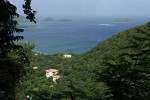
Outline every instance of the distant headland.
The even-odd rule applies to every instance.
[[[22,26],[22,23],[29,22],[31,22],[27,19],[25,19],[27,18],[21,15],[18,15],[20,16],[13,19],[19,22],[19,25],[17,25],[17,28],[23,29],[28,28],[38,28],[40,26],[33,24],[34,25],[24,24]]]
[[[30,20],[26,19],[27,18],[21,15],[18,15],[20,16],[13,19],[19,22],[30,22],[28,21]]]
[[[31,28],[38,28],[40,26],[36,25],[19,25],[16,27],[22,29]]]
[[[128,23],[133,21],[130,19],[118,19],[113,22],[114,23]]]
[[[73,20],[64,18],[60,19],[56,19],[49,17],[46,18],[40,21],[52,21],[63,22],[61,21],[65,22],[71,21]]]
[[[55,19],[48,17],[42,20],[43,21],[57,21]]]

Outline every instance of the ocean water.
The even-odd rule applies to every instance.
[[[141,17],[143,18],[131,18],[132,20],[132,22],[122,23],[115,23],[113,22],[117,19],[124,19],[122,18],[89,18],[73,19],[72,21],[60,22],[51,22],[37,21],[38,28],[29,28],[25,29],[22,35],[24,36],[24,40],[22,41],[30,41],[30,42],[35,44],[37,46],[36,47],[33,51],[46,54],[54,54],[60,52],[67,53],[72,52],[80,54],[85,52],[96,46],[100,42],[105,40],[113,35],[132,27],[139,25],[141,25],[146,23],[149,21],[149,17],[145,18]],[[28,25],[30,25],[34,23],[25,22],[27,23],[22,23]]]

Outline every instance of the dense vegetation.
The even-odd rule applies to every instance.
[[[95,100],[104,100],[108,99],[115,100],[146,100],[150,99],[150,68],[149,64],[150,50],[150,23],[147,24],[135,27],[125,31],[121,32],[102,42],[94,48],[89,51],[84,53],[80,55],[73,54],[72,53],[73,57],[69,59],[63,57],[63,53],[54,54],[54,55],[35,54],[32,59],[31,66],[38,66],[38,69],[34,70],[34,73],[29,76],[17,89],[17,95],[18,93],[17,100],[24,100],[26,95],[32,95],[32,98],[36,100]],[[45,70],[51,68],[55,68],[59,70],[59,74],[61,74],[61,78],[57,80],[57,85],[50,79],[46,79]]]
[[[23,32],[23,29],[16,28],[16,25],[19,23],[13,19],[20,16],[18,15],[20,14],[16,13],[17,8],[7,0],[0,0],[0,99],[3,100],[15,100],[15,89],[21,79],[25,77],[25,75],[27,75],[29,67],[30,61],[30,57],[32,53],[31,50],[35,47],[29,43],[21,44],[15,42],[23,39],[23,36],[17,35],[17,33],[19,33]],[[35,16],[34,18],[35,13],[31,8],[30,6],[31,0],[25,0],[25,4],[23,5],[24,13],[26,14],[26,18],[30,20],[31,21],[35,22]],[[15,32],[16,34],[14,34]]]
[[[24,38],[21,36],[17,36],[13,33],[18,33],[23,32],[23,29],[16,28],[18,22],[13,19],[19,16],[16,12],[16,7],[6,0],[1,0],[0,3],[0,68],[0,100],[26,100],[28,96],[29,99],[40,100],[149,100],[150,98],[150,38],[150,23],[132,28],[123,32],[121,32],[106,40],[102,42],[97,46],[89,51],[80,55],[75,54],[71,53],[72,57],[68,59],[63,57],[63,53],[59,53],[54,55],[45,55],[36,53],[31,51],[34,47],[34,45],[27,43],[19,44],[15,42]],[[31,21],[36,22],[34,16],[36,12],[32,10],[30,6],[32,0],[25,0],[25,4],[23,6],[24,12],[27,16],[25,17]],[[45,74],[45,69],[55,68],[58,69],[61,76],[57,81],[58,82],[53,82],[52,79],[46,79]],[[37,69],[33,69],[31,68],[37,65]]]

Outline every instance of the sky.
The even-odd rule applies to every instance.
[[[150,0],[32,0],[32,8],[37,11],[37,16],[49,17],[54,16],[92,16],[150,16]],[[18,13],[22,14],[22,5],[24,2],[24,0],[7,0],[18,7]]]

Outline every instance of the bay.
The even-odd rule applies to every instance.
[[[47,21],[37,21],[38,28],[26,28],[23,33],[24,39],[23,41],[30,41],[30,42],[35,44],[37,46],[36,47],[33,51],[46,54],[53,54],[61,52],[63,53],[67,53],[71,52],[79,54],[83,53],[89,50],[97,45],[102,41],[103,41],[120,32],[135,26],[144,24],[148,22],[150,18],[146,17],[133,17],[129,19],[133,20],[131,22],[117,23],[113,22],[117,19],[126,19],[124,18],[106,17],[108,18],[84,18],[72,19],[72,21]],[[27,25],[33,25],[33,23],[25,22],[24,23],[20,23],[20,24]]]

